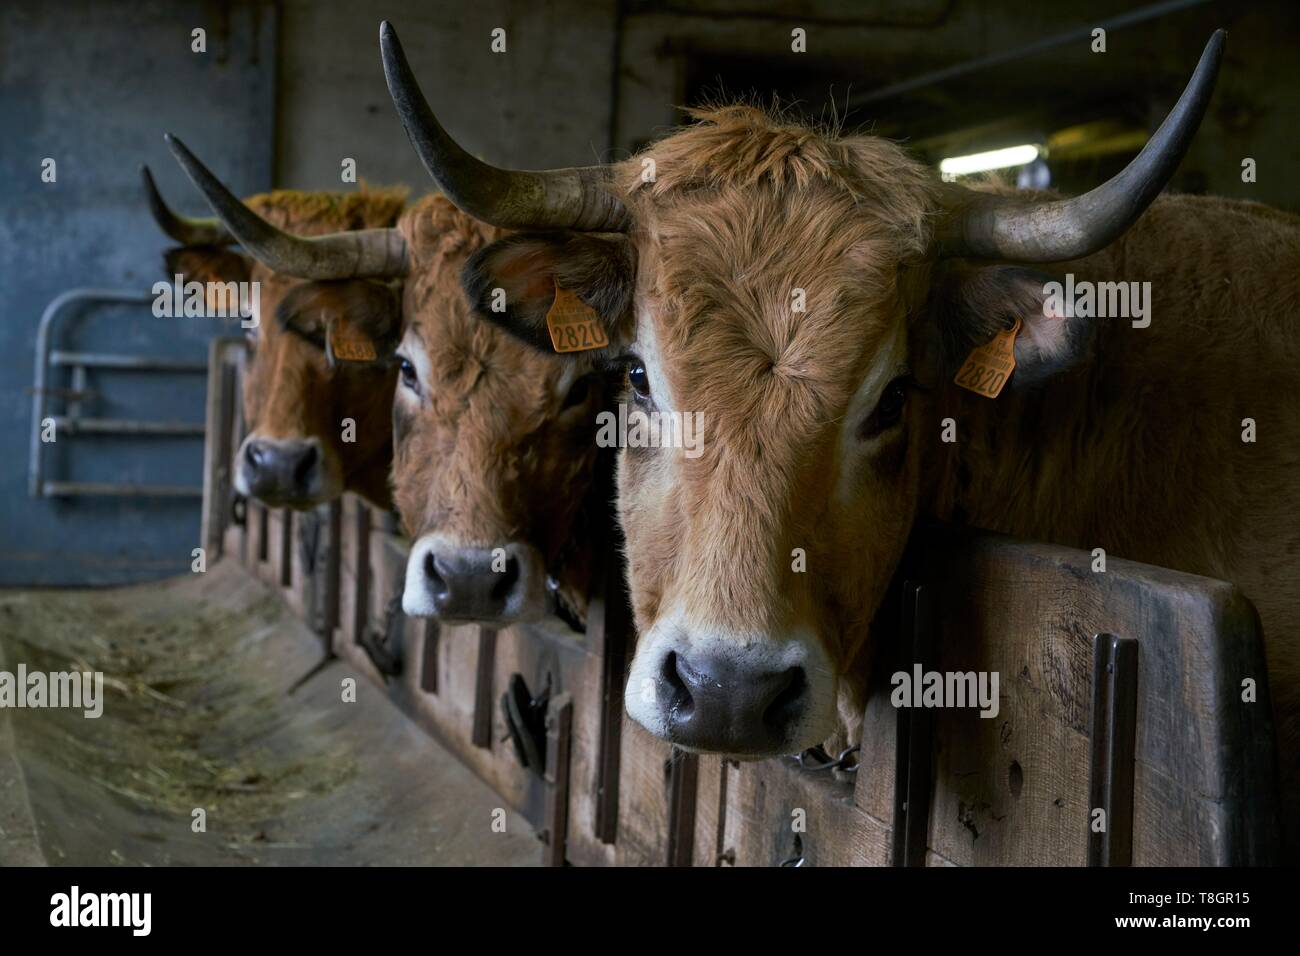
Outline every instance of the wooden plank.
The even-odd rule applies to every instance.
[[[618,826],[614,857],[619,865],[663,866],[668,864],[668,835],[670,827],[670,794],[672,746],[652,735],[629,718],[622,714]]]
[[[1137,865],[1218,865],[1266,859],[1277,827],[1271,720],[1268,707],[1240,704],[1241,680],[1266,674],[1254,610],[1231,585],[1111,558],[1104,573],[1093,573],[1091,554],[984,534],[946,533],[926,548],[927,580],[937,582],[942,591],[940,669],[952,671],[994,671],[1002,675],[998,718],[981,720],[974,711],[936,710],[937,787],[928,843],[943,857],[963,865],[1083,864],[1087,858],[1089,800],[1087,785],[1093,633],[1125,633],[1140,641],[1143,662],[1136,716],[1133,861]]]
[[[233,351],[245,349],[243,338],[219,337],[209,342],[209,353],[205,418],[203,498],[200,539],[208,561],[219,560],[225,549],[227,529],[230,523],[231,469],[234,451],[231,446],[238,389],[237,369]]]

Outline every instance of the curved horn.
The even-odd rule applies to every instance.
[[[141,164],[140,169],[142,184],[151,213],[163,233],[184,246],[222,246],[232,243],[236,240],[217,218],[192,218],[179,215],[168,206],[158,190],[149,168]]]
[[[400,231],[392,227],[340,232],[316,237],[300,237],[284,232],[255,213],[230,192],[176,137],[166,133],[165,139],[178,162],[207,199],[213,210],[247,252],[268,268],[279,273],[314,280],[369,277],[383,278],[404,275],[407,267],[406,243]]]
[[[1116,176],[1082,196],[1060,201],[1036,202],[1008,196],[991,196],[964,189],[948,219],[938,229],[939,255],[1035,262],[1057,262],[1085,257],[1117,239],[1145,210],[1169,180],[1187,150],[1205,112],[1213,90],[1225,41],[1225,32],[1218,29],[1210,39],[1191,78],[1177,103],[1141,152]]]
[[[411,142],[432,178],[451,201],[464,211],[485,222],[505,228],[567,228],[589,231],[617,231],[627,227],[627,212],[620,202],[601,186],[610,179],[608,166],[597,166],[538,171],[507,170],[488,165],[469,154],[448,135],[431,110],[408,63],[395,31],[388,21],[381,22],[380,42],[385,78],[396,109]]]

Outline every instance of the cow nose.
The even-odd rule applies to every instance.
[[[776,670],[751,667],[739,661],[701,654],[689,657],[684,653],[672,652],[666,656],[656,685],[656,699],[663,716],[667,739],[691,749],[737,755],[771,755],[788,746],[792,731],[807,709],[807,680],[802,666]]]
[[[314,439],[288,440],[264,439],[250,439],[245,445],[244,460],[245,483],[249,494],[273,504],[307,501],[318,493],[322,484],[322,458],[318,444]]]
[[[407,614],[435,616],[444,620],[505,625],[534,615],[537,601],[534,563],[527,545],[512,544],[489,548],[454,546],[440,541],[426,542],[423,538],[412,551],[403,603]]]

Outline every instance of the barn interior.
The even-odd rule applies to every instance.
[[[346,502],[333,516],[351,597],[322,625],[299,545],[305,519],[251,508],[236,527],[212,463],[239,424],[233,367],[213,342],[240,336],[234,322],[151,313],[167,247],[141,190],[139,166],[147,165],[168,203],[187,216],[211,214],[162,139],[175,133],[240,197],[277,189],[355,191],[361,184],[408,187],[413,198],[435,189],[393,109],[378,55],[379,20],[392,21],[442,123],[474,156],[526,170],[613,161],[647,147],[703,104],[748,100],[846,130],[897,139],[932,166],[1020,146],[1019,162],[974,169],[1015,186],[1084,193],[1133,160],[1174,103],[1213,31],[1228,31],[1215,98],[1169,189],[1256,201],[1299,214],[1300,6],[1288,0],[1095,0],[1025,4],[1008,0],[523,0],[347,2],[336,0],[7,0],[0,13],[0,395],[0,445],[9,464],[0,474],[0,669],[104,671],[105,719],[84,721],[77,710],[0,708],[0,865],[332,864],[521,865],[568,863],[730,863],[724,824],[701,809],[683,832],[674,807],[695,792],[726,803],[680,755],[612,758],[607,723],[621,721],[620,669],[571,633],[536,651],[509,633],[445,627],[436,643],[422,621],[393,619],[390,596],[400,589],[399,528]],[[573,780],[596,781],[564,807],[550,766],[519,767],[520,743],[500,704],[513,672],[525,673],[532,693],[573,691]],[[653,781],[660,810],[620,804],[608,788],[635,773]],[[663,847],[618,841],[619,824],[643,812],[667,833]],[[405,674],[361,638],[393,629],[405,636]],[[532,729],[554,760],[569,726],[553,705],[546,726]],[[416,666],[436,655],[441,695],[465,689],[441,710]],[[804,841],[767,847],[776,863],[803,859]],[[586,673],[604,693],[587,715],[579,699]],[[966,803],[953,809],[967,835],[986,828]],[[354,709],[339,709],[340,686],[355,682]]]

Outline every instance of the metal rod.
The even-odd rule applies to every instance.
[[[1093,691],[1091,714],[1088,826],[1088,862],[1090,866],[1132,866],[1134,768],[1136,740],[1136,716],[1138,665],[1138,641],[1099,632],[1093,637],[1094,660]],[[1103,811],[1100,830],[1095,828],[1097,810]]]
[[[1116,30],[1188,8],[1205,4],[1210,0],[1169,0],[1036,41],[1027,45],[977,58],[893,84],[850,98],[848,105],[850,109],[887,99],[973,72],[1034,55],[1068,43],[1090,38],[1094,29]]]
[[[125,370],[178,372],[190,373],[207,373],[207,363],[184,359],[176,359],[164,357],[126,355],[89,352],[74,352],[55,350],[49,353],[49,365],[90,368],[107,368]]]
[[[128,497],[202,497],[203,491],[201,487],[194,486],[137,484],[45,481],[40,490],[43,497],[97,496]]]
[[[51,330],[56,319],[71,304],[91,301],[121,304],[147,304],[153,302],[153,297],[133,292],[106,289],[82,288],[66,291],[55,298],[45,307],[38,324],[34,369],[32,419],[29,452],[29,495],[40,498],[44,484],[42,480],[43,459],[41,435],[41,424],[46,414],[46,372]]]
[[[205,426],[201,423],[130,420],[123,419],[79,418],[61,416],[54,416],[56,430],[70,435],[81,434],[108,434],[178,436],[196,437],[205,435]]]

